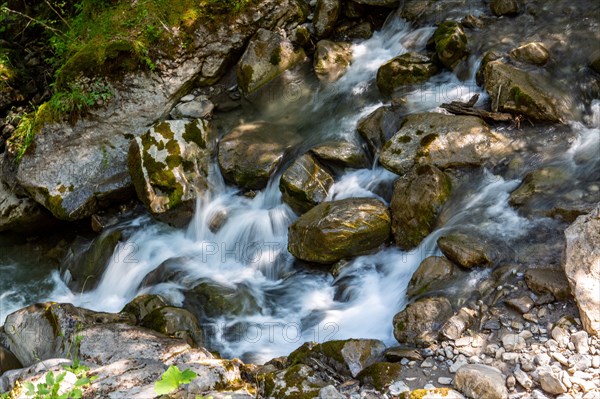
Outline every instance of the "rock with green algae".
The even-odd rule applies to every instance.
[[[391,106],[381,106],[370,114],[358,121],[357,126],[357,130],[359,134],[365,141],[373,154],[377,154],[388,140],[397,132],[401,124],[402,120],[397,109]]]
[[[518,47],[514,49],[510,52],[511,57],[519,61],[535,65],[543,65],[547,63],[550,57],[550,53],[542,42],[530,42]]]
[[[413,274],[407,288],[407,296],[412,297],[420,295],[434,287],[444,285],[449,281],[447,280],[458,273],[456,266],[445,257],[431,256],[423,260],[417,269]]]
[[[373,386],[377,391],[384,392],[394,381],[402,380],[402,367],[399,363],[379,362],[367,367],[360,372],[356,377],[363,384]]]
[[[161,333],[165,335],[183,339],[189,342],[193,346],[200,346],[204,343],[203,338],[203,332],[196,317],[189,311],[185,309],[170,306],[166,306],[154,310],[147,315],[141,320],[140,325]]]
[[[453,314],[452,306],[447,298],[443,297],[435,297],[431,298],[423,298],[409,305],[403,310],[394,316],[393,322],[394,330],[394,336],[399,343],[404,344],[415,345],[421,347],[429,346],[437,340],[440,329],[444,324]]]
[[[218,161],[221,172],[226,180],[242,188],[256,190],[264,188],[267,184],[270,177],[275,171],[282,160],[285,153],[302,140],[289,126],[274,124],[262,121],[257,121],[238,126],[224,136],[220,141],[218,147]]]
[[[246,290],[242,287],[229,287],[210,282],[202,282],[190,290],[185,293],[185,299],[184,306],[202,317],[212,318],[224,315],[233,315],[238,316],[258,312],[260,309],[251,293]]]
[[[489,266],[493,265],[495,257],[495,250],[489,241],[482,237],[472,234],[458,232],[443,235],[438,239],[437,244],[444,255],[453,262],[465,268],[470,269],[479,266]]]
[[[415,172],[404,175],[395,182],[392,200],[390,204],[392,219],[392,231],[396,244],[405,251],[417,247],[423,239],[433,231],[438,213],[451,194],[451,182],[447,175],[434,166],[425,165],[417,168]]]
[[[390,60],[381,66],[378,70],[376,79],[378,88],[383,95],[389,96],[402,87],[409,86],[425,82],[432,76],[438,73],[439,69],[429,57],[416,53],[406,53]]]
[[[315,7],[315,12],[313,20],[313,24],[315,32],[315,36],[320,39],[328,36],[332,33],[336,23],[342,11],[342,0],[317,0]]]
[[[352,56],[351,43],[343,42],[335,42],[327,40],[322,40],[317,43],[314,58],[314,71],[320,81],[327,82],[334,82],[341,78],[349,67],[352,60]]]
[[[279,186],[282,193],[283,201],[287,203],[293,210],[299,214],[304,213],[325,200],[331,187],[334,182],[333,178],[310,154],[304,154],[289,166],[281,177]]]
[[[365,254],[372,251],[388,241],[390,234],[390,214],[386,205],[379,200],[366,198],[353,198],[321,203],[304,214],[289,227],[289,234],[288,249],[292,255],[305,261],[326,264],[332,264],[344,258]]]
[[[310,367],[303,364],[295,364],[286,369],[279,371],[276,370],[268,372],[260,373],[256,376],[257,384],[262,395],[262,397],[280,399],[304,399],[317,398],[321,389],[328,384]]]
[[[353,141],[339,140],[341,141],[332,141],[321,144],[315,147],[311,148],[310,152],[317,158],[326,165],[333,167],[340,167],[360,169],[369,167],[372,164],[363,148]]]
[[[208,185],[207,179],[211,150],[209,123],[203,119],[190,120],[174,120],[159,122],[141,136],[133,139],[129,148],[128,159],[129,171],[139,199],[154,216],[178,226],[185,226],[191,218],[198,193],[207,189]]]
[[[146,316],[155,310],[161,308],[168,306],[165,300],[160,295],[152,294],[142,294],[144,295],[137,296],[124,307],[121,312],[127,313],[132,315],[136,318],[137,322],[141,322]]]
[[[436,54],[439,61],[446,67],[452,71],[460,61],[466,57],[468,53],[467,44],[467,37],[463,28],[460,24],[454,21],[445,21],[439,25],[434,33],[432,38],[435,45]]]

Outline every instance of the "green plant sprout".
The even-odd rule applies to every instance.
[[[197,377],[196,373],[189,369],[184,370],[182,373],[177,366],[171,366],[162,374],[161,379],[156,382],[154,388],[156,394],[160,395],[172,393],[178,389],[183,385],[188,384]]]

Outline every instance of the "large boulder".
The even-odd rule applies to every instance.
[[[243,93],[247,95],[255,92],[267,83],[275,78],[285,71],[305,60],[306,56],[302,48],[295,48],[291,42],[278,34],[266,29],[260,29],[252,39],[249,44],[245,52],[238,63],[236,71],[238,84]]]
[[[565,231],[566,241],[566,250],[564,268],[573,295],[577,303],[582,323],[587,332],[600,337],[600,214],[600,205],[598,205],[593,212],[585,216],[581,216]]]
[[[465,268],[472,268],[478,266],[491,266],[494,261],[494,253],[490,243],[481,237],[464,233],[452,233],[441,236],[437,242],[439,248],[446,257],[457,264]]]
[[[396,133],[401,124],[402,120],[395,108],[391,106],[383,106],[378,108],[370,114],[359,120],[357,124],[357,130],[359,134],[365,141],[373,154],[377,154],[388,140]]]
[[[444,285],[447,283],[448,279],[457,273],[457,267],[445,257],[431,256],[423,260],[417,269],[413,274],[407,288],[407,296],[412,297],[420,295],[432,288]]]
[[[259,121],[238,126],[222,138],[218,146],[218,162],[222,173],[228,181],[246,189],[261,189],[265,187],[271,175],[276,169],[283,157],[284,153],[294,145],[300,143],[300,137],[291,131],[289,127]]]
[[[195,314],[199,315],[203,318],[214,318],[225,315],[233,315],[235,316],[253,314],[259,311],[260,309],[251,293],[243,287],[230,287],[211,282],[202,282],[185,293],[185,299],[184,306]]]
[[[502,58],[486,63],[483,72],[485,87],[492,101],[492,109],[522,115],[537,121],[565,123],[572,118],[573,99],[551,79],[538,72],[528,72],[506,63]]]
[[[432,76],[436,74],[439,70],[435,63],[428,57],[417,53],[406,53],[390,60],[384,64],[378,69],[376,82],[379,89],[382,94],[389,96],[404,86],[412,87],[416,84],[425,82]]]
[[[0,233],[4,231],[34,232],[52,223],[53,219],[52,215],[36,202],[26,196],[20,196],[16,194],[0,179]]]
[[[313,24],[316,37],[320,39],[328,36],[332,33],[336,23],[341,13],[342,5],[342,0],[317,0],[315,8],[315,12],[313,20]]]
[[[327,82],[332,82],[337,80],[343,76],[352,61],[352,57],[351,44],[344,42],[335,42],[327,40],[320,40],[317,44],[314,56],[314,71],[320,81]]]
[[[470,398],[508,399],[508,391],[506,387],[505,378],[501,371],[494,367],[480,364],[470,364],[461,367],[457,372],[454,381],[454,387]]]
[[[99,209],[120,201],[131,199],[135,195],[127,166],[127,149],[132,138],[144,134],[155,121],[166,116],[185,91],[195,84],[206,86],[214,83],[220,78],[246,45],[250,37],[259,29],[291,28],[306,19],[304,1],[292,0],[264,0],[233,17],[227,24],[221,24],[218,29],[212,29],[206,24],[196,24],[193,33],[188,37],[193,38],[177,55],[177,62],[161,58],[153,60],[157,67],[155,71],[125,73],[122,79],[116,84],[110,85],[112,96],[106,107],[89,110],[89,114],[72,124],[66,121],[58,123],[47,123],[35,137],[18,165],[13,161],[16,154],[14,150],[5,151],[2,160],[3,165],[15,166],[14,173],[2,177],[23,187],[33,199],[52,212],[59,219],[72,220],[83,219],[95,213]]]
[[[441,208],[449,197],[451,190],[451,181],[447,175],[434,166],[425,165],[418,168],[415,172],[404,175],[394,183],[394,190],[390,206],[392,217],[392,231],[396,244],[404,250],[409,250],[417,246],[434,228],[437,216]]]
[[[195,198],[209,186],[207,180],[211,150],[208,122],[200,119],[190,120],[175,120],[160,122],[156,124],[144,134],[132,140],[129,150],[128,159],[129,171],[139,199],[153,215],[181,226],[186,225],[193,215]],[[174,213],[179,209],[178,215]]]
[[[440,329],[453,314],[452,307],[448,299],[444,297],[437,297],[433,298],[425,298],[408,305],[404,310],[395,315],[393,321],[394,331],[394,335],[398,343],[421,346],[427,346],[435,342],[437,339]]]
[[[281,177],[279,187],[282,192],[283,200],[297,213],[302,214],[325,200],[331,187],[334,182],[333,178],[310,154],[305,154],[297,159],[289,166]]]
[[[550,53],[542,42],[530,42],[516,48],[511,51],[510,54],[513,58],[519,61],[535,65],[543,65],[547,63],[550,57]]]
[[[454,21],[445,21],[438,26],[432,37],[435,47],[438,60],[446,67],[453,70],[459,62],[467,56],[467,37],[463,28],[460,24]]]
[[[352,198],[341,200],[321,203],[303,215],[289,227],[288,249],[295,257],[306,261],[325,264],[331,264],[345,258],[368,253],[388,241],[390,234],[390,214],[385,204],[378,200],[365,198]]]
[[[141,320],[140,325],[146,327],[163,334],[185,340],[192,346],[200,346],[204,343],[203,338],[203,332],[195,315],[185,309],[168,306],[155,309],[147,315]]]
[[[455,116],[436,113],[412,114],[405,118],[396,134],[385,144],[381,152],[380,163],[387,169],[399,175],[405,174],[415,166],[427,164],[436,166],[441,169],[464,166],[479,166],[491,159],[500,159],[508,150],[507,143],[503,136],[491,132],[487,125],[479,118],[471,116]]]

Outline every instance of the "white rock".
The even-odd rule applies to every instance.
[[[510,352],[522,350],[526,347],[526,343],[524,338],[517,334],[507,334],[502,337],[502,342],[505,349]]]
[[[467,396],[473,398],[500,399],[508,399],[508,392],[505,383],[505,379],[501,372],[496,368],[484,365],[465,365],[457,371],[454,381],[454,386],[460,391]]]
[[[541,386],[544,391],[555,395],[567,392],[567,387],[563,383],[558,375],[548,366],[538,368],[539,381]]]
[[[521,368],[517,366],[514,371],[514,375],[516,379],[522,387],[528,390],[530,390],[533,386],[533,382],[529,377]]]
[[[319,399],[345,399],[345,397],[343,394],[339,393],[337,389],[333,386],[329,385],[324,387],[319,391]]]
[[[579,332],[572,334],[570,338],[572,343],[573,343],[578,353],[583,354],[587,354],[589,351],[589,346],[588,341],[589,337],[587,332],[585,331],[579,331]]]
[[[438,383],[442,385],[451,385],[453,380],[451,379],[453,378],[445,377],[439,377],[438,379]]]

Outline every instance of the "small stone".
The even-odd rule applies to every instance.
[[[517,360],[518,360],[519,356],[517,353],[511,352],[505,352],[502,356],[502,360],[510,364],[516,364]]]
[[[566,347],[570,339],[568,331],[562,327],[557,326],[552,329],[551,334],[552,338],[562,347]]]
[[[600,356],[597,355],[592,357],[592,367],[595,368],[600,368]]]
[[[567,392],[567,388],[561,380],[558,375],[554,373],[550,367],[547,366],[538,368],[539,380],[540,384],[543,390],[548,393],[556,395]]]
[[[339,392],[338,391],[334,386],[330,385],[323,387],[319,392],[319,399],[345,399],[345,396]]]
[[[502,342],[505,349],[510,352],[525,349],[526,345],[525,341],[522,337],[517,334],[507,334],[502,337]]]
[[[484,323],[483,328],[485,330],[491,330],[493,331],[498,330],[502,327],[501,326],[498,320],[492,319],[493,320],[489,320]]]
[[[452,348],[448,346],[449,347],[444,348],[444,353],[445,357],[449,359],[453,359],[454,358],[454,354]]]
[[[421,368],[432,368],[435,364],[434,360],[430,357],[422,361]]]
[[[541,366],[546,366],[550,363],[551,359],[547,354],[543,353],[536,355],[535,360],[536,363]]]
[[[467,396],[473,398],[500,399],[506,399],[508,396],[505,379],[501,372],[496,368],[484,365],[465,365],[457,371],[454,381],[454,387]]]
[[[575,369],[575,370],[584,371],[592,367],[592,360],[590,356],[588,355],[579,354],[575,354],[568,359],[569,366]]]
[[[527,330],[523,330],[523,331],[519,333],[519,336],[526,340],[532,337],[533,337],[533,335],[531,331]]]
[[[472,341],[472,338],[468,336],[467,337],[463,337],[456,340],[455,341],[455,346],[460,347],[468,345],[470,345]]]
[[[552,355],[553,358],[564,366],[569,366],[569,364],[568,360],[562,353],[558,352],[553,352]]]
[[[188,94],[180,99],[180,102],[184,103],[185,102],[189,102],[195,99],[195,96],[192,94]]]
[[[589,337],[587,331],[580,331],[571,335],[570,338],[571,342],[574,344],[576,351],[580,354],[585,354],[589,353],[589,346],[588,341]]]
[[[513,375],[509,375],[506,380],[506,385],[509,390],[513,390],[516,384],[516,380],[514,376]]]
[[[506,305],[514,309],[523,314],[528,313],[532,309],[535,304],[531,298],[527,296],[523,296],[518,298],[509,299],[505,301]]]
[[[538,390],[534,390],[532,393],[532,398],[535,399],[550,399],[540,391]]]
[[[399,395],[405,392],[411,391],[410,390],[410,388],[402,381],[396,381],[390,385],[388,389],[389,389],[390,394],[395,395]]]
[[[459,355],[452,365],[449,369],[450,373],[455,373],[462,367],[468,364],[468,362],[467,358],[463,355]]]
[[[574,384],[578,385],[585,393],[592,391],[596,389],[596,385],[593,382],[584,380],[576,377],[571,377],[571,382]]]
[[[438,379],[438,383],[442,385],[451,385],[453,380],[451,379],[453,378],[445,377],[439,377]]]
[[[522,370],[528,372],[534,371],[536,367],[535,367],[533,359],[528,355],[524,354],[520,356],[519,362]]]
[[[529,377],[521,368],[517,366],[514,371],[514,375],[516,379],[522,387],[528,390],[530,390],[533,386],[533,382]]]

